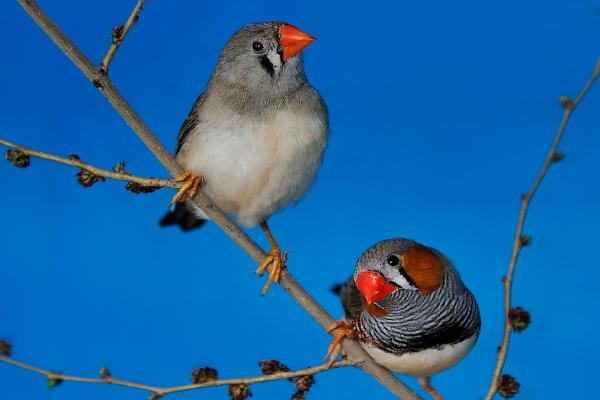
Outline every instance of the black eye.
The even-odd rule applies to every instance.
[[[255,52],[259,52],[263,50],[264,49],[264,45],[262,43],[258,42],[253,42],[252,44],[252,48]]]
[[[391,266],[395,266],[399,265],[400,261],[398,257],[395,255],[389,255],[387,259],[387,263]]]

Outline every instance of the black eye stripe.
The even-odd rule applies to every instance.
[[[405,278],[410,285],[416,288],[418,288],[418,287],[412,278],[408,275],[404,269],[405,268],[400,268],[399,271],[401,275]]]
[[[269,59],[265,54],[264,56],[260,57],[261,59],[260,63],[261,65],[267,72],[270,76],[274,76],[275,71],[273,65]]]

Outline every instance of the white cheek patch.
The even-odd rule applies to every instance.
[[[280,55],[274,50],[270,50],[266,55],[268,59],[271,63],[276,74],[278,73],[280,69],[282,64]]]
[[[406,290],[417,291],[418,289],[409,282],[397,269],[393,267],[385,266],[382,271],[384,276],[390,281],[401,287],[401,288]]]

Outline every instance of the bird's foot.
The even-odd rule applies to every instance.
[[[261,296],[265,295],[270,288],[273,282],[279,282],[281,272],[284,267],[287,260],[287,252],[281,253],[281,250],[278,245],[274,245],[271,249],[269,253],[262,262],[257,269],[256,273],[261,276],[266,272],[269,266],[271,267],[267,281],[264,286],[261,292]]]
[[[202,176],[190,172],[186,172],[181,175],[173,179],[178,182],[183,182],[183,184],[177,193],[172,200],[172,204],[179,202],[184,200],[193,198],[196,194],[200,186],[203,182]]]
[[[352,338],[356,335],[352,325],[344,321],[335,321],[327,330],[328,333],[331,333],[336,330],[342,328],[335,333],[332,343],[329,346],[326,354],[323,360],[326,361],[329,357],[328,367],[331,367],[337,358],[341,351],[341,343],[344,338]]]
[[[440,395],[436,390],[436,389],[431,386],[430,377],[426,378],[420,378],[419,381],[420,384],[426,392],[430,394],[435,400],[444,400],[443,396]]]

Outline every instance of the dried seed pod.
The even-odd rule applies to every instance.
[[[505,374],[500,377],[497,390],[500,395],[506,398],[511,398],[517,395],[521,386],[516,379],[510,375]]]
[[[517,333],[521,332],[527,328],[531,322],[531,317],[529,312],[521,307],[514,307],[510,309],[508,316],[511,327]]]
[[[8,160],[10,164],[16,167],[21,168],[27,168],[30,164],[30,156],[23,152],[19,150],[7,150],[5,154],[6,159]]]
[[[214,380],[218,379],[218,374],[217,370],[209,367],[204,367],[202,368],[196,369],[192,371],[191,376],[192,383],[197,384],[206,382],[210,380]]]
[[[231,399],[234,400],[244,400],[250,397],[252,397],[252,394],[247,384],[233,384],[229,386],[228,393]]]

